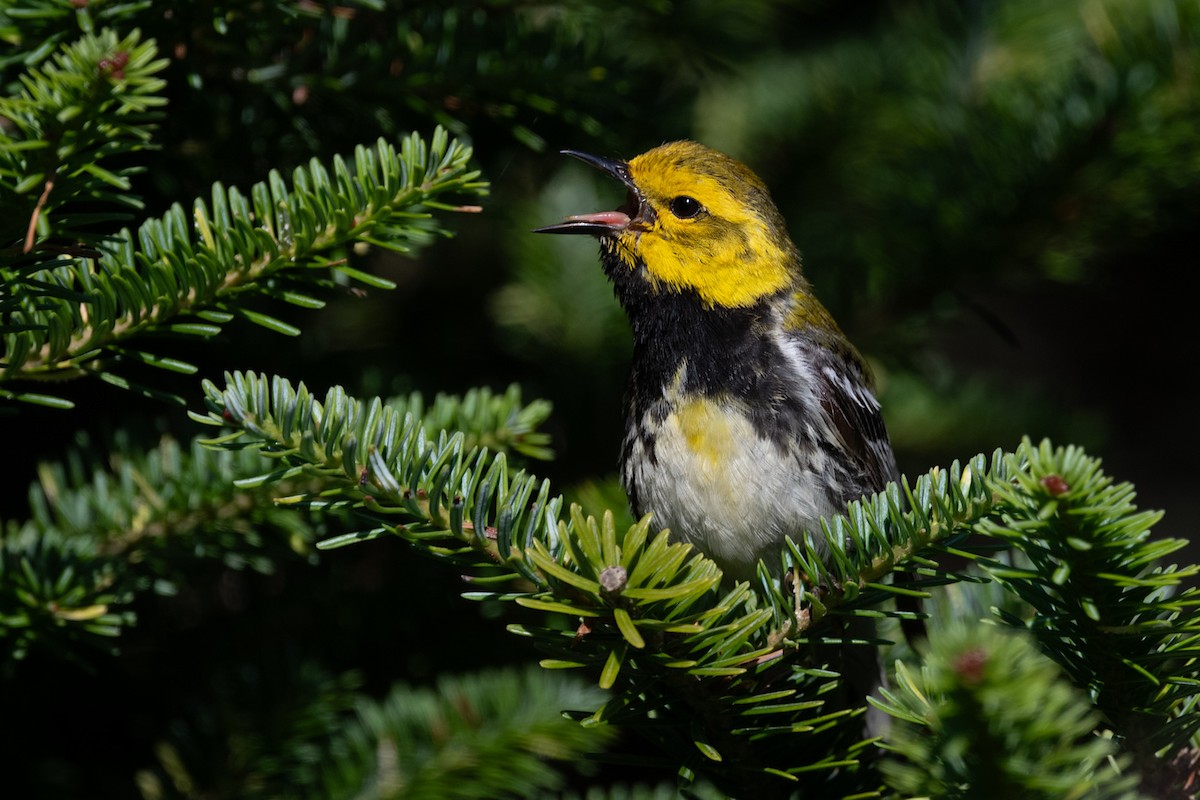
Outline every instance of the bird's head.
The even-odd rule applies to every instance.
[[[693,293],[707,306],[732,308],[747,307],[792,288],[800,281],[800,258],[786,231],[785,224],[762,181],[745,165],[708,147],[689,141],[679,141],[659,146],[627,162],[571,151],[563,151],[621,180],[629,190],[626,202],[617,210],[574,215],[561,223],[538,229],[538,233],[575,233],[596,235],[617,269],[626,268],[651,292]]]

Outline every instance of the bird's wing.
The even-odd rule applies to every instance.
[[[828,432],[857,468],[862,483],[857,494],[867,494],[882,490],[887,482],[898,479],[898,470],[878,402],[871,389],[866,369],[857,356],[839,357],[832,350],[818,349],[811,354],[819,401],[829,423]]]

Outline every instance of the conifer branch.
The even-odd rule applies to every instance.
[[[26,71],[23,94],[0,101],[0,115],[12,121],[11,130],[0,131],[0,207],[13,230],[3,238],[24,244],[0,252],[0,383],[21,380],[57,381],[91,374],[116,385],[154,394],[153,388],[137,387],[112,367],[134,362],[177,372],[195,372],[193,365],[131,346],[131,340],[151,332],[212,338],[223,324],[239,317],[283,334],[299,333],[292,325],[245,306],[250,296],[265,295],[309,309],[323,306],[312,290],[332,287],[336,276],[387,289],[392,283],[356,270],[343,256],[345,247],[358,242],[407,253],[445,232],[432,213],[477,209],[443,202],[445,194],[482,195],[487,187],[467,165],[472,152],[438,128],[428,144],[413,133],[396,148],[381,139],[373,148],[358,147],[350,161],[337,156],[329,169],[316,158],[293,172],[290,184],[275,171],[245,194],[216,183],[208,200],[196,199],[188,211],[177,203],[164,215],[113,235],[104,225],[127,217],[142,204],[130,191],[129,179],[137,167],[101,165],[150,145],[152,110],[163,103],[154,42],[141,42],[136,32],[121,40],[108,30],[63,48],[51,65]],[[58,406],[69,405],[51,395],[4,389],[0,396]]]
[[[1036,612],[1028,620],[1005,615],[1006,622],[1032,632],[1045,653],[1060,664],[1075,684],[1086,689],[1110,729],[1148,782],[1163,774],[1163,763],[1191,749],[1200,726],[1200,716],[1195,710],[1200,698],[1200,592],[1194,586],[1200,565],[1178,567],[1162,561],[1188,544],[1183,539],[1151,538],[1151,529],[1162,513],[1137,510],[1131,485],[1115,483],[1101,471],[1099,462],[1076,447],[1058,448],[1026,441],[1012,465],[1010,481],[995,483],[998,513],[981,522],[979,530],[1010,545],[1021,556],[1010,560],[979,559],[986,573],[1029,605]],[[1147,792],[1155,796],[1183,796],[1149,789],[1154,783],[1146,783]]]
[[[403,787],[406,795],[432,797],[488,796],[502,786],[515,797],[529,797],[540,791],[563,790],[566,779],[562,767],[602,750],[612,740],[614,731],[579,726],[563,715],[563,709],[586,713],[604,701],[603,693],[565,676],[548,676],[534,666],[521,670],[498,670],[484,674],[440,678],[434,689],[396,686],[382,702],[364,698],[358,704],[356,719],[343,734],[341,769],[319,797],[351,797],[371,787],[382,797]]]
[[[87,649],[115,650],[121,633],[136,622],[131,603],[139,592],[173,593],[180,575],[196,558],[218,558],[228,566],[270,572],[282,554],[309,554],[316,533],[305,517],[275,507],[272,493],[247,494],[236,489],[236,480],[261,470],[261,459],[255,452],[215,452],[193,443],[188,448],[167,437],[147,452],[118,437],[111,445],[106,464],[97,460],[93,444],[83,437],[64,462],[39,464],[39,481],[30,488],[30,518],[19,523],[10,519],[0,535],[0,640],[12,645],[6,657],[20,660],[34,647],[53,650],[68,658],[81,657]],[[296,483],[274,487],[276,492],[294,491],[303,487]]]
[[[598,519],[573,506],[566,515],[546,482],[511,468],[503,455],[465,447],[461,433],[428,434],[420,420],[375,400],[360,402],[335,387],[319,402],[305,386],[261,375],[232,373],[223,387],[205,383],[208,412],[193,419],[233,431],[209,441],[214,447],[256,447],[279,465],[253,482],[258,485],[305,475],[321,479],[324,491],[278,501],[305,507],[350,509],[369,526],[319,545],[331,548],[395,533],[425,552],[468,568],[467,580],[481,588],[467,597],[513,601],[529,609],[568,616],[578,628],[514,626],[515,633],[533,638],[545,654],[547,668],[586,668],[617,695],[588,721],[636,726],[690,768],[776,793],[813,772],[836,784],[854,770],[866,743],[858,733],[862,706],[842,708],[826,702],[840,682],[836,664],[821,659],[816,641],[837,641],[832,629],[819,618],[798,634],[793,621],[823,602],[817,590],[754,592],[746,583],[722,592],[718,567],[689,547],[653,530],[649,517],[621,531],[608,512]],[[1005,459],[979,456],[967,467],[933,471],[906,493],[910,511],[902,511],[898,490],[859,502],[827,528],[842,544],[828,566],[818,559],[811,534],[784,557],[841,595],[837,603],[858,613],[885,596],[880,563],[897,568],[922,548],[968,530],[991,509],[990,474],[1004,475]],[[648,724],[654,716],[687,708],[699,722],[688,738]],[[935,581],[958,580],[927,560],[918,564]],[[797,764],[797,752],[813,753],[811,762]]]
[[[543,400],[523,401],[519,385],[513,384],[502,394],[497,394],[486,388],[472,389],[460,396],[438,393],[427,407],[421,393],[413,392],[408,397],[389,400],[387,405],[395,409],[401,417],[411,414],[420,421],[428,436],[435,436],[443,430],[463,433],[465,449],[485,448],[494,452],[509,452],[541,460],[553,459],[549,435],[539,430],[539,426],[547,420],[551,411],[551,404]]]
[[[197,558],[217,558],[230,568],[272,572],[280,558],[312,557],[316,526],[289,504],[276,504],[278,498],[320,493],[326,486],[319,478],[301,475],[272,483],[261,492],[246,492],[268,464],[256,449],[212,450],[194,441],[186,447],[167,437],[145,452],[121,437],[99,449],[83,437],[64,462],[39,464],[37,483],[30,488],[30,518],[19,524],[11,520],[0,536],[0,639],[13,642],[12,657],[20,659],[37,644],[67,654],[76,652],[81,642],[102,649],[114,649],[123,630],[137,623],[130,605],[139,592],[171,593],[183,567]],[[550,413],[549,404],[540,401],[524,404],[515,385],[502,395],[478,389],[461,396],[437,395],[425,413],[426,424],[461,426],[470,441],[484,441],[501,451],[544,457],[548,454],[548,436],[537,429]],[[428,406],[418,393],[387,402],[403,414],[420,413]],[[101,450],[107,454],[103,463],[94,454]]]
[[[165,217],[144,222],[136,236],[124,230],[116,241],[102,245],[103,255],[98,260],[74,260],[52,271],[34,273],[60,296],[20,304],[9,316],[3,379],[71,377],[88,373],[113,376],[97,359],[105,355],[131,359],[173,371],[194,372],[192,365],[122,346],[134,336],[154,330],[209,338],[220,331],[220,325],[238,316],[278,332],[295,335],[296,329],[272,317],[243,308],[246,294],[266,294],[303,307],[319,307],[324,303],[308,294],[314,287],[329,287],[334,272],[383,289],[392,285],[323,255],[357,240],[405,252],[443,231],[427,209],[452,210],[435,199],[448,192],[482,193],[484,186],[467,167],[470,151],[438,130],[428,146],[414,134],[404,141],[399,151],[381,140],[374,149],[357,148],[352,166],[339,157],[334,160],[332,173],[316,160],[294,171],[291,189],[276,172],[245,196],[235,189],[214,186],[210,205],[197,199],[190,217],[176,204]],[[178,317],[190,314],[199,322],[181,322]]]
[[[225,787],[254,786],[254,796],[296,798],[300,800],[364,797],[484,798],[560,796],[571,778],[590,771],[586,757],[603,751],[612,740],[612,731],[583,728],[561,713],[563,709],[589,710],[603,701],[603,693],[565,675],[547,675],[536,667],[496,668],[479,674],[439,675],[432,686],[393,685],[382,699],[357,690],[360,680],[353,673],[331,676],[312,663],[281,655],[243,669],[215,670],[205,709],[177,719],[155,749],[158,763],[140,770],[136,780],[148,795],[173,796],[170,787],[190,786],[193,795],[222,794]],[[221,785],[213,785],[212,762],[227,764],[232,776]],[[204,724],[219,715],[223,725]],[[262,703],[264,695],[277,701]]]
[[[950,629],[932,631],[930,651],[919,674],[898,663],[894,688],[882,690],[887,702],[878,704],[898,720],[885,748],[904,757],[881,764],[890,787],[905,797],[969,797],[981,800],[1059,800],[1065,796],[1101,800],[1137,800],[1137,776],[1124,769],[1129,759],[1120,757],[1114,740],[1094,734],[1101,720],[1085,693],[1070,683],[1054,663],[1040,653],[1027,635],[986,625],[968,625],[961,622]]]
[[[948,470],[935,468],[911,485],[906,477],[875,496],[848,504],[847,513],[823,521],[819,538],[810,534],[800,543],[789,539],[782,555],[782,574],[792,576],[793,607],[800,610],[793,620],[779,619],[779,638],[801,637],[829,613],[852,613],[855,607],[876,605],[890,595],[929,596],[925,588],[948,582],[981,580],[973,576],[948,573],[929,557],[939,552],[956,552],[949,543],[991,513],[995,502],[990,481],[1003,481],[1008,469],[1001,451],[994,452],[990,463],[980,454],[964,466],[955,461]],[[759,571],[759,589],[767,595],[774,595],[776,608],[787,608],[780,584],[763,565]],[[901,566],[921,579],[918,587],[897,575]],[[901,618],[913,617],[913,612],[887,611],[878,613]],[[887,576],[898,576],[894,583],[885,583]]]
[[[95,229],[96,222],[126,219],[143,205],[131,192],[130,177],[143,170],[120,159],[153,146],[150,135],[165,99],[160,94],[166,83],[157,76],[167,65],[166,59],[158,59],[154,41],[142,41],[137,30],[120,39],[112,30],[103,30],[60,48],[46,64],[29,68],[21,78],[21,92],[0,98],[0,117],[8,122],[0,131],[0,208],[4,213],[0,241],[21,241],[18,251],[27,254],[48,240],[95,243],[105,237]],[[89,203],[88,213],[62,213],[70,204]],[[98,214],[96,204],[106,208]]]
[[[412,413],[402,414],[376,400],[363,403],[334,388],[321,400],[279,378],[234,373],[223,388],[206,382],[208,413],[194,419],[234,430],[210,442],[215,447],[257,447],[279,465],[253,482],[266,484],[303,475],[319,478],[323,491],[278,501],[306,507],[349,509],[370,526],[319,545],[330,548],[394,533],[429,554],[466,567],[474,599],[500,599],[574,620],[575,630],[525,625],[510,628],[538,644],[546,668],[585,668],[616,694],[589,722],[635,726],[678,762],[721,783],[776,794],[800,778],[829,781],[828,790],[854,771],[865,746],[854,721],[863,707],[833,705],[841,676],[820,645],[841,641],[827,619],[834,615],[899,615],[876,608],[887,596],[981,577],[951,572],[938,565],[939,553],[978,560],[992,577],[1038,609],[1036,591],[1073,591],[1066,566],[1044,560],[1033,570],[1010,568],[993,553],[1013,545],[1033,552],[1052,539],[1062,560],[1073,550],[1095,560],[1099,542],[1084,547],[1080,534],[1090,512],[1101,522],[1094,533],[1108,543],[1105,557],[1069,574],[1110,588],[1073,603],[1085,612],[1100,597],[1119,626],[1089,633],[1123,637],[1117,659],[1158,689],[1132,712],[1161,726],[1161,735],[1144,746],[1133,742],[1117,706],[1098,702],[1103,728],[1116,732],[1120,753],[1135,755],[1142,774],[1162,756],[1184,752],[1196,727],[1193,598],[1190,592],[1171,598],[1170,590],[1196,570],[1151,567],[1178,544],[1149,544],[1144,534],[1156,517],[1130,511],[1127,487],[1113,488],[1081,451],[1024,442],[1016,452],[958,463],[849,505],[846,514],[824,522],[820,547],[811,532],[780,555],[790,579],[774,580],[762,569],[757,592],[745,584],[723,590],[715,564],[652,528],[649,517],[619,531],[610,512],[597,519],[574,506],[563,516],[562,501],[532,475],[511,471],[504,456],[465,447],[461,432],[431,435]],[[1071,660],[1090,660],[1091,643],[1058,630],[1073,617],[1059,613],[1031,623],[1049,654],[1064,663],[1076,685],[1098,692],[1101,678],[1071,672]],[[689,736],[649,721],[676,714],[694,720]],[[904,569],[920,572],[920,586],[885,584],[887,573]],[[1069,512],[1053,478],[1065,474],[1080,508]],[[961,540],[974,532],[994,540],[966,549]],[[810,763],[796,763],[800,752],[817,755]],[[1059,507],[1072,532],[1061,533]]]

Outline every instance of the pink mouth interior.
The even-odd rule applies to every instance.
[[[630,218],[625,212],[615,210],[613,211],[604,211],[570,216],[566,219],[571,222],[583,222],[608,226],[614,228],[621,228],[626,226],[630,223]]]

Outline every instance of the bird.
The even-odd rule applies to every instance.
[[[633,335],[633,353],[625,398],[626,424],[620,455],[620,478],[636,518],[648,514],[675,539],[691,543],[719,566],[728,581],[754,580],[761,561],[772,575],[782,573],[784,539],[812,532],[821,552],[820,519],[844,511],[847,502],[880,491],[899,474],[868,365],[815,295],[784,220],[762,179],[740,161],[695,141],[674,141],[657,147],[627,161],[570,150],[561,151],[619,180],[628,192],[624,203],[614,210],[577,214],[536,233],[592,235],[599,240],[601,264],[628,319]]]

